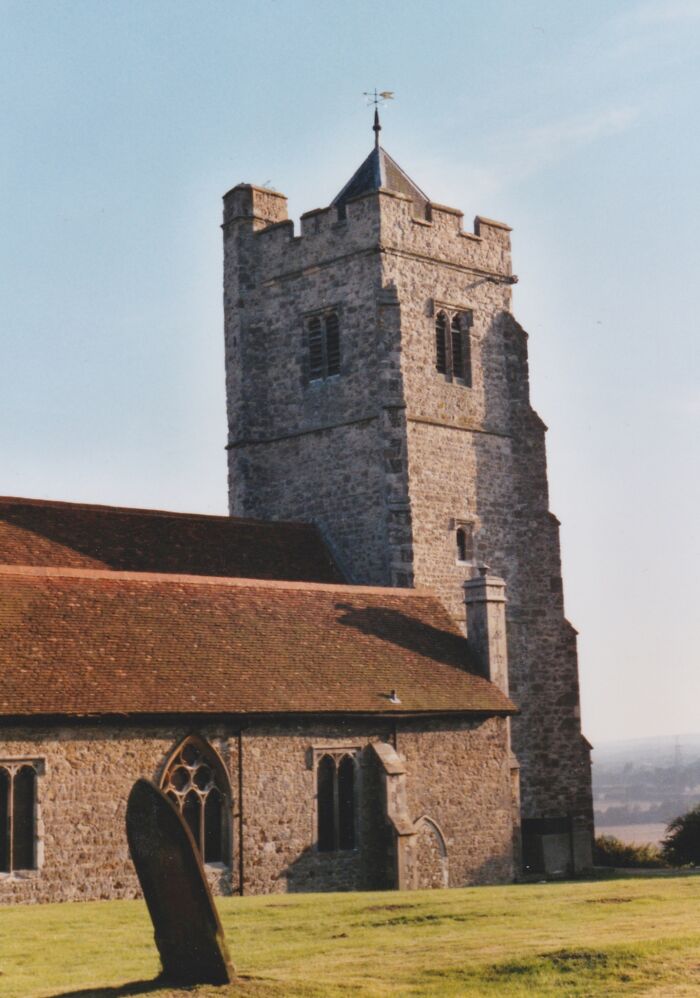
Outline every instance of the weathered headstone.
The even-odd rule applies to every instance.
[[[127,805],[126,822],[127,837],[132,857],[154,927],[156,944],[162,961],[164,977],[177,984],[223,984],[233,981],[234,971],[227,949],[222,928],[205,875],[201,860],[190,831],[175,805],[150,781],[140,778],[132,788]]]

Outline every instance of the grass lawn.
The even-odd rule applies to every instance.
[[[158,960],[144,903],[135,901],[0,907],[0,995],[4,998],[120,998],[127,995],[273,998],[353,996],[476,996],[482,998],[638,995],[671,998],[700,995],[700,876],[658,876],[607,880],[404,893],[300,895],[221,899],[218,906],[240,980],[231,988],[170,989],[157,985]]]

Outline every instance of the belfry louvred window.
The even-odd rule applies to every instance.
[[[34,763],[28,762],[0,762],[0,872],[37,869],[36,847],[36,789],[37,771]]]
[[[330,311],[321,315],[313,315],[307,322],[308,350],[308,363],[309,381],[319,381],[338,375],[340,371],[340,331],[338,315],[336,311]]]
[[[352,754],[345,752],[334,752],[322,755],[317,764],[317,817],[318,821],[317,846],[320,852],[347,851],[355,849],[355,759]]]
[[[205,740],[196,735],[191,735],[182,742],[169,761],[161,782],[161,788],[178,808],[190,830],[204,862],[226,862],[230,832],[231,796],[229,779],[222,761],[218,754]]]
[[[450,312],[442,309],[436,314],[435,325],[435,360],[436,370],[451,380],[468,387],[472,384],[470,331],[472,322],[471,312],[461,311]]]

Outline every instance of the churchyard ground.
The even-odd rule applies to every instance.
[[[154,984],[159,964],[146,909],[141,901],[96,902],[0,908],[0,995],[4,998],[117,998],[129,995],[264,998],[326,998],[357,996],[455,996],[552,998],[626,995],[671,998],[700,995],[700,876],[667,874],[602,880],[408,893],[285,895],[222,899],[217,901],[230,949],[240,977],[233,987],[174,990]]]

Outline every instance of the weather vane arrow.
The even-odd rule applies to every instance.
[[[379,133],[381,129],[379,118],[378,107],[385,104],[389,100],[394,99],[394,91],[384,91],[378,92],[376,87],[373,92],[363,92],[368,105],[373,104],[375,107],[373,129],[375,133],[375,147],[379,148]]]

